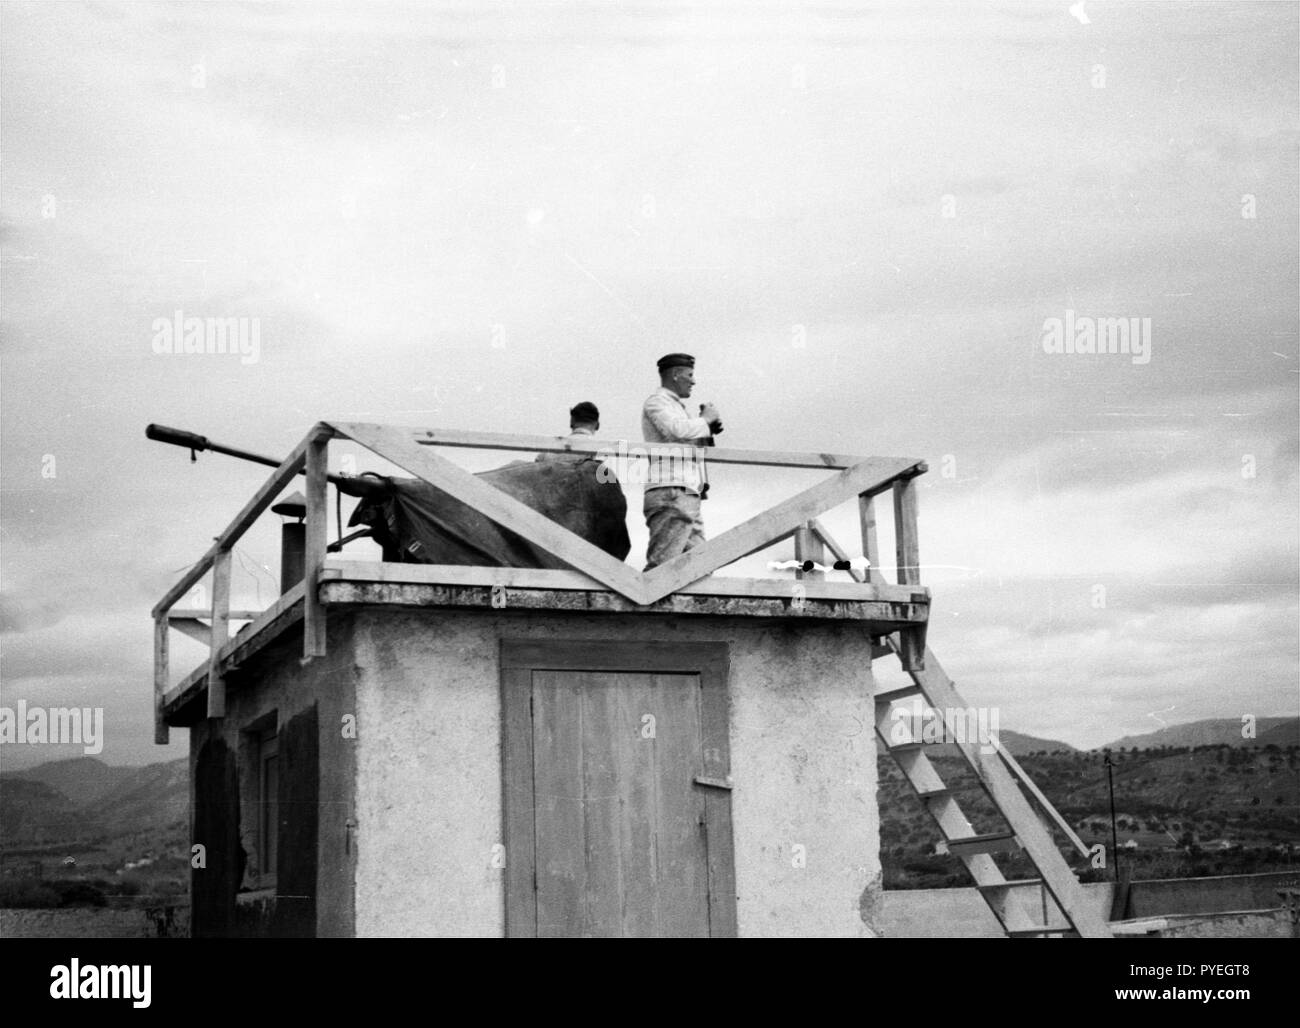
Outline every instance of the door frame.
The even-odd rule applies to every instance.
[[[533,670],[554,670],[698,674],[701,688],[700,741],[702,764],[693,774],[715,781],[729,781],[729,649],[727,643],[685,643],[567,639],[501,639],[500,649],[503,833],[506,853],[505,884],[505,937],[537,937],[533,728],[531,704]],[[710,938],[736,937],[736,893],[730,790],[696,783],[704,793]]]

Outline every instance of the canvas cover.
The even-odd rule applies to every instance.
[[[568,565],[438,488],[422,480],[373,476],[373,480],[385,486],[359,503],[348,524],[369,526],[387,561],[414,563],[561,569]],[[517,462],[475,475],[620,560],[630,552],[626,499],[618,481],[600,482],[596,476],[602,461],[594,458]]]

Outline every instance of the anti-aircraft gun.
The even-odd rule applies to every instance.
[[[382,549],[385,562],[536,568],[565,568],[563,562],[440,489],[421,480],[367,473],[355,476],[330,474],[327,479],[342,494],[360,499],[347,525],[364,527],[328,545],[334,553],[353,540],[370,535]],[[622,561],[631,549],[626,523],[627,503],[620,484],[607,474],[598,474],[603,461],[594,455],[576,455],[564,460],[518,461],[475,475]],[[277,459],[213,442],[203,435],[151,423],[146,429],[147,438],[189,449],[194,462],[199,452],[209,451],[272,467],[281,465]]]

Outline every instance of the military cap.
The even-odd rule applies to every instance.
[[[669,368],[678,366],[689,367],[693,368],[695,364],[695,358],[689,354],[681,353],[671,353],[660,358],[657,363],[658,370],[661,372]]]
[[[592,402],[584,401],[579,403],[569,410],[570,416],[572,421],[587,422],[595,422],[599,420],[599,412],[597,407]]]

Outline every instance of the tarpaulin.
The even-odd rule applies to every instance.
[[[385,487],[360,502],[348,525],[369,525],[386,561],[435,564],[563,569],[569,565],[495,522],[482,513],[423,480],[368,476]],[[494,486],[622,561],[631,549],[626,524],[627,502],[618,481],[600,482],[596,476],[602,461],[596,458],[516,462],[474,476]]]

